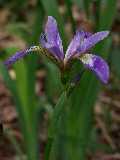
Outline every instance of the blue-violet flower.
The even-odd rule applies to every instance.
[[[108,36],[109,32],[110,31],[104,31],[98,32],[94,34],[87,32],[81,31],[77,31],[69,45],[67,49],[66,54],[64,54],[63,48],[62,41],[59,34],[56,20],[51,16],[48,16],[48,20],[46,24],[44,33],[41,34],[40,39],[40,46],[32,46],[29,48],[25,50],[18,52],[14,55],[4,62],[4,64],[8,66],[12,64],[23,57],[29,53],[33,51],[39,51],[43,53],[44,52],[49,56],[50,56],[59,64],[65,68],[69,62],[73,59],[78,59],[83,63],[85,67],[93,71],[97,76],[103,83],[107,83],[109,78],[109,68],[106,62],[99,56],[92,54],[89,53],[89,50],[96,44],[103,39]]]

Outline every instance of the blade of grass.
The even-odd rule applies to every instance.
[[[38,144],[38,131],[37,133],[38,126],[38,122],[36,116],[37,118],[37,107],[35,91],[35,76],[37,64],[37,58],[39,57],[33,54],[28,57],[28,60],[26,64],[26,72],[27,76],[26,76],[25,80],[27,84],[25,84],[27,87],[27,92],[26,90],[27,98],[27,102],[28,106],[26,106],[29,113],[29,117],[26,125],[28,125],[29,126],[27,131],[27,135],[29,135],[27,139],[28,139],[27,144],[28,153],[30,158],[29,159],[31,160],[36,159],[34,160],[39,159]],[[33,36],[30,40],[30,41],[28,40],[30,44],[35,43],[39,43],[39,39],[40,33],[42,29],[42,27],[44,15],[43,6],[42,8],[41,1],[39,0],[37,0],[37,3],[35,17],[36,17],[35,22],[33,26]],[[25,78],[25,73],[23,70],[23,74]]]
[[[34,147],[35,145],[34,146],[35,141],[34,143],[35,139],[34,136],[34,132],[31,133],[31,126],[32,126],[30,122],[31,122],[28,118],[25,113],[26,113],[25,108],[23,105],[19,96],[18,90],[17,90],[15,81],[11,79],[6,68],[3,64],[0,64],[0,71],[3,77],[6,84],[10,90],[13,96],[14,102],[15,100],[16,107],[19,117],[19,119],[22,131],[24,137],[24,141],[26,146],[27,155],[29,160],[33,160],[31,159],[36,158],[36,152],[33,152],[33,148],[31,147],[31,143],[32,143]]]
[[[99,27],[100,18],[101,4],[101,0],[98,0],[94,2],[95,7],[94,5],[95,9],[95,13],[94,14],[96,26],[96,30],[94,31],[97,31]]]
[[[107,0],[106,3],[106,5],[103,11],[101,11],[100,18],[100,24],[99,28],[100,30],[105,29],[109,29],[111,26],[116,13],[116,7],[117,3],[116,2],[118,1],[114,0],[109,0],[111,1]]]
[[[28,88],[27,82],[28,84],[27,75],[27,69],[24,63],[25,62],[19,62],[14,65],[14,66],[16,74],[16,84],[18,92],[22,105],[22,109],[24,113],[25,121],[24,123],[26,124],[26,130],[27,136],[25,144],[26,145],[26,149],[28,149],[28,151],[27,155],[29,158],[30,159],[34,159],[38,158],[38,153],[36,151],[38,147],[37,138],[35,118],[35,109],[34,111],[35,106],[28,105],[30,104],[30,100],[27,93],[28,93],[28,89],[27,86]],[[29,137],[28,135],[29,133]]]
[[[120,52],[120,47],[118,46],[114,46],[116,47],[112,47],[111,52],[112,54],[110,56],[110,61],[111,67],[113,71],[113,72],[116,76],[116,77],[120,78],[120,55],[119,50]]]
[[[85,11],[87,17],[89,18],[90,16],[90,3],[92,3],[92,1],[90,0],[71,0],[75,3],[75,5],[76,3],[79,8],[80,9],[81,9]]]
[[[37,132],[36,113],[36,108],[35,104],[36,99],[35,94],[35,79],[36,61],[36,57],[33,55],[32,57],[28,57],[29,61],[28,63],[21,62],[16,64],[15,66],[16,76],[16,86],[18,93],[19,100],[21,103],[20,107],[22,116],[19,116],[22,122],[21,121],[21,125],[24,125],[23,132],[25,144],[26,149],[28,158],[29,160],[38,159],[38,147]],[[33,36],[31,40],[30,38],[30,43],[32,40],[36,42],[38,39],[42,26],[43,10],[41,9],[41,5],[39,0],[38,1],[38,3],[36,11],[36,19],[34,27],[35,27],[34,30],[35,31]],[[14,94],[15,98],[18,95]],[[38,20],[39,17],[39,22]]]
[[[73,3],[78,4],[76,5],[80,8],[78,9],[83,9],[84,8],[83,4],[83,0],[72,0]]]
[[[67,13],[71,21],[72,27],[72,31],[74,35],[75,32],[75,26],[76,26],[72,13],[72,4],[71,0],[65,0],[65,2],[67,9]]]
[[[32,135],[34,135],[34,133],[33,133],[35,129],[34,128],[36,126],[34,122],[34,118],[33,115],[34,115],[33,108],[36,108],[32,106],[29,106],[29,98],[27,94],[28,90],[27,79],[27,72],[25,64],[26,63],[22,60],[21,60],[14,65],[14,69],[16,74],[16,81],[13,82],[12,79],[10,82],[10,76],[9,79],[8,84],[11,83],[11,84],[15,83],[14,86],[15,87],[10,88],[10,85],[9,87],[14,96],[14,99],[20,99],[19,100],[20,105],[19,106],[16,102],[16,106],[18,109],[18,114],[20,118],[21,122],[22,129],[25,142],[27,152],[29,152],[29,157],[31,156],[33,157],[32,153],[36,153],[34,152],[29,151],[30,146],[33,146],[33,144],[30,145],[31,142],[32,144],[34,140]],[[8,50],[7,48],[6,53],[7,51],[10,55],[11,53],[9,52],[15,52],[18,50],[15,48],[11,48],[11,50]],[[8,75],[4,78],[6,79],[9,75]],[[34,149],[38,148],[34,146]],[[34,126],[32,130],[32,128],[31,126]],[[32,149],[31,149],[32,151],[34,150]],[[35,141],[34,144],[35,146]],[[24,125],[24,129],[23,127]],[[29,133],[29,137],[28,135]],[[7,71],[6,72],[7,74]],[[17,98],[16,97],[17,95]]]
[[[26,146],[28,154],[30,160],[37,159],[38,159],[39,155],[38,154],[38,137],[37,128],[38,123],[36,120],[37,108],[36,104],[35,87],[35,76],[37,64],[37,60],[38,56],[32,55],[30,55],[27,60],[28,60],[26,64],[25,65],[21,64],[17,66],[17,69],[19,73],[17,74],[18,78],[18,81],[20,85],[23,89],[22,92],[24,92],[23,94],[21,93],[22,99],[24,98],[24,103],[26,109],[25,113],[25,117],[27,116],[28,118],[27,117],[26,127],[28,127],[26,130],[28,137],[26,137]],[[32,38],[28,39],[28,41],[31,45],[34,41],[34,43],[39,43],[39,39],[40,33],[42,29],[42,26],[44,15],[43,7],[42,6],[40,0],[38,0],[37,3],[36,11],[35,16],[36,17],[35,22],[33,26],[33,34]],[[24,85],[22,83],[19,79],[21,77],[23,77]],[[20,86],[19,88],[20,93],[21,91]],[[25,99],[24,96],[22,96],[25,95],[26,97]],[[21,76],[20,74],[21,72]],[[28,114],[28,116],[26,115]]]
[[[11,130],[6,128],[5,130],[4,128],[4,134],[6,135],[13,145],[13,146],[16,151],[16,152],[19,156],[19,160],[23,160],[23,153],[21,149],[19,144],[13,134]]]
[[[83,3],[84,9],[86,13],[87,17],[89,17],[89,16],[90,12],[89,14],[90,8],[90,3],[93,1],[89,0],[83,0]]]
[[[16,87],[16,82],[11,79],[8,72],[6,67],[1,63],[0,64],[0,73],[3,78],[5,82],[5,83],[10,90],[13,96],[17,109],[19,114],[22,116],[22,113],[20,108],[21,104],[18,94]]]
[[[40,57],[34,54],[32,56],[32,54],[28,57],[26,58],[28,58],[27,61],[28,59],[27,64],[28,64],[27,67],[27,77],[28,75],[27,79],[28,81],[27,80],[28,84],[27,82],[28,88],[28,96],[30,100],[30,105],[33,106],[34,106],[35,100],[35,73],[37,65],[37,59]],[[36,17],[35,22],[33,26],[33,36],[29,39],[27,40],[29,40],[29,44],[33,45],[32,44],[32,43],[37,44],[39,43],[39,37],[42,30],[43,21],[44,17],[44,13],[42,5],[40,0],[37,1],[37,6],[35,16]],[[30,86],[32,87],[29,87]]]
[[[24,113],[25,111],[27,115],[28,114],[30,113],[27,113],[28,99],[26,91],[27,93],[27,79],[26,75],[27,77],[26,71],[27,73],[25,65],[26,64],[22,61],[24,60],[20,61],[15,64],[14,63],[14,68],[16,76],[16,87],[18,91],[20,100],[21,100],[22,106],[25,107],[24,109]]]
[[[62,159],[64,160],[68,159],[72,160],[76,159],[83,159],[85,154],[85,149],[87,145],[88,139],[90,135],[88,131],[89,130],[91,129],[91,125],[92,121],[91,116],[93,110],[92,101],[96,99],[96,96],[92,95],[90,99],[88,99],[88,96],[91,92],[91,88],[97,91],[97,87],[93,86],[96,81],[94,77],[94,81],[92,84],[93,77],[89,74],[86,74],[81,80],[80,84],[73,90],[73,92],[68,100],[68,105],[65,105],[60,120],[57,124],[57,132],[55,129],[55,134],[57,134],[53,145],[52,151],[50,155],[50,160]],[[89,104],[89,108],[88,108],[85,106],[87,102],[88,106]],[[85,89],[87,87],[88,87],[87,93]],[[87,126],[86,123],[86,118],[87,120]],[[79,95],[79,100],[78,97],[78,93]],[[84,81],[84,86],[83,84]],[[86,77],[87,75],[87,79]],[[81,106],[82,104],[82,108]]]

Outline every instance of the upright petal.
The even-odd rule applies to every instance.
[[[47,36],[47,40],[49,44],[53,44],[53,46],[58,46],[61,52],[63,52],[63,48],[61,39],[59,34],[56,20],[51,16],[48,16],[48,20],[46,24],[45,31],[45,32]]]
[[[99,56],[94,55],[90,54],[83,54],[83,56],[82,54],[80,58],[79,58],[85,66],[87,68],[93,71],[97,76],[103,83],[107,83],[109,78],[109,68],[106,62]]]
[[[59,59],[63,60],[64,56],[62,42],[59,34],[56,20],[51,16],[48,16],[48,20],[45,27],[45,34],[42,34],[42,39],[40,36],[40,42],[43,47],[51,51],[54,56],[58,59]],[[53,49],[54,47],[55,49],[55,50]],[[57,49],[57,54],[56,52]]]
[[[92,35],[87,38],[85,38],[83,42],[82,41],[81,46],[79,52],[82,52],[83,53],[88,50],[100,41],[104,39],[104,38],[108,36],[109,32],[110,31],[100,31],[102,32],[98,32]]]
[[[61,54],[61,52],[59,48],[57,47],[59,46],[54,46],[54,45],[47,42],[46,34],[44,33],[43,32],[40,36],[40,44],[43,48],[47,49],[50,54],[56,59],[59,60],[63,60],[64,56],[65,55]]]
[[[85,38],[89,38],[87,37],[91,36],[91,33],[82,31],[77,31],[75,35],[69,45],[66,52],[65,57],[65,58],[69,59],[70,58],[74,55],[75,55],[75,52],[76,54],[79,47],[80,49],[81,44],[84,39]]]

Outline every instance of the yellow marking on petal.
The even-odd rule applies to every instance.
[[[85,64],[88,64],[92,67],[94,65],[93,58],[92,60],[93,55],[91,54],[83,54],[80,56],[80,60]]]
[[[45,56],[47,57],[56,63],[57,65],[62,66],[63,65],[62,61],[58,61],[54,56],[54,55],[51,54],[48,49],[44,48],[41,46],[32,46],[25,51],[29,54],[31,52],[36,52],[40,53]]]
[[[31,46],[30,48],[26,50],[26,52],[30,52],[39,51],[43,51],[43,48],[40,46]]]

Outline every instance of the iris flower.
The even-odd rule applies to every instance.
[[[109,33],[109,31],[104,31],[98,32],[94,34],[87,32],[81,31],[77,31],[70,43],[66,51],[66,54],[64,54],[63,48],[62,41],[59,34],[56,20],[51,16],[48,16],[48,19],[45,28],[44,33],[41,34],[40,39],[40,45],[38,46],[32,46],[29,48],[25,50],[18,52],[14,55],[12,56],[3,63],[7,66],[8,66],[12,64],[26,55],[33,51],[39,51],[42,53],[43,53],[54,60],[61,66],[65,69],[66,67],[72,59],[76,59],[80,60],[86,68],[94,72],[99,79],[104,83],[107,83],[109,78],[109,68],[105,60],[103,60],[100,56],[96,55],[90,53],[90,49],[93,47],[100,41],[107,37]]]

